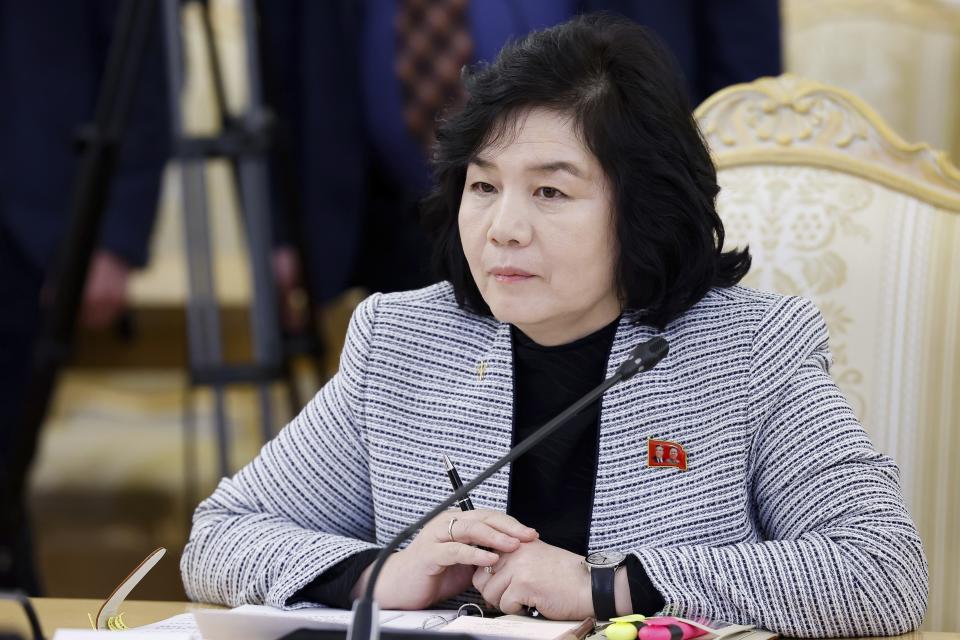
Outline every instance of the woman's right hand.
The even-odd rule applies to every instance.
[[[451,510],[436,517],[427,524],[406,548],[392,555],[385,563],[377,583],[374,595],[381,609],[401,609],[416,610],[428,608],[435,603],[457,595],[471,586],[473,572],[476,567],[493,566],[499,559],[498,553],[508,553],[516,550],[520,544],[538,539],[538,532],[504,513],[491,510],[455,511]],[[372,566],[365,570],[352,589],[351,598],[355,600],[365,590]],[[485,547],[491,550],[486,551],[477,547]],[[451,527],[451,519],[456,519]]]

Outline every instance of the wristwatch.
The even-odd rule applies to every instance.
[[[609,620],[617,615],[614,588],[614,579],[616,570],[625,563],[626,555],[618,551],[598,551],[587,556],[584,561],[586,568],[590,571],[591,579],[594,613],[597,620]]]

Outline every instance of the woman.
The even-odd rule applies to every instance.
[[[659,334],[670,342],[670,353],[656,368],[614,388],[593,408],[473,493],[476,511],[448,513],[434,520],[388,561],[375,590],[381,608],[423,608],[457,596],[482,600],[507,613],[533,605],[549,618],[566,619],[663,610],[751,623],[791,636],[900,634],[918,626],[926,605],[926,565],[918,537],[901,499],[894,462],[876,452],[829,375],[826,327],[811,303],[735,286],[750,265],[747,251],[722,252],[723,228],[714,208],[716,174],[667,56],[643,28],[611,17],[593,15],[533,34],[466,78],[467,102],[438,132],[437,189],[426,206],[443,283],[417,291],[371,296],[358,307],[351,322],[338,374],[259,456],[200,505],[181,564],[190,597],[226,603],[264,602],[284,608],[318,602],[346,607],[364,586],[376,549],[451,491],[439,460],[448,454],[468,479],[610,374],[637,343]],[[678,464],[652,463],[656,445],[676,447]]]

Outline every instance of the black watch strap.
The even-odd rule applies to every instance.
[[[598,621],[605,621],[617,616],[614,588],[616,567],[594,567],[590,569],[592,588],[592,597],[595,616]]]

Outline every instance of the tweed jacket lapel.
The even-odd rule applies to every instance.
[[[624,528],[622,487],[625,473],[629,474],[638,454],[633,446],[624,447],[624,430],[637,432],[630,435],[628,441],[637,442],[637,451],[645,440],[644,431],[645,418],[642,409],[642,399],[643,389],[650,381],[644,377],[652,375],[654,371],[642,373],[611,388],[601,399],[600,429],[598,447],[598,463],[594,491],[594,498],[588,547],[592,551],[619,547],[619,539]],[[612,376],[635,346],[659,333],[652,327],[635,324],[636,314],[627,312],[621,317],[608,358],[606,376]],[[632,403],[636,406],[635,419],[627,422],[613,419],[611,408],[616,407],[622,417],[623,407]]]
[[[514,378],[512,344],[510,324],[497,322],[487,351],[481,354],[477,364],[478,370],[473,382],[477,396],[485,399],[483,415],[477,415],[480,431],[476,437],[484,439],[483,445],[476,448],[480,465],[476,468],[467,470],[472,478],[485,468],[492,464],[509,450],[512,444],[514,395]],[[476,490],[473,497],[474,506],[505,511],[507,507],[510,468],[509,464]]]

